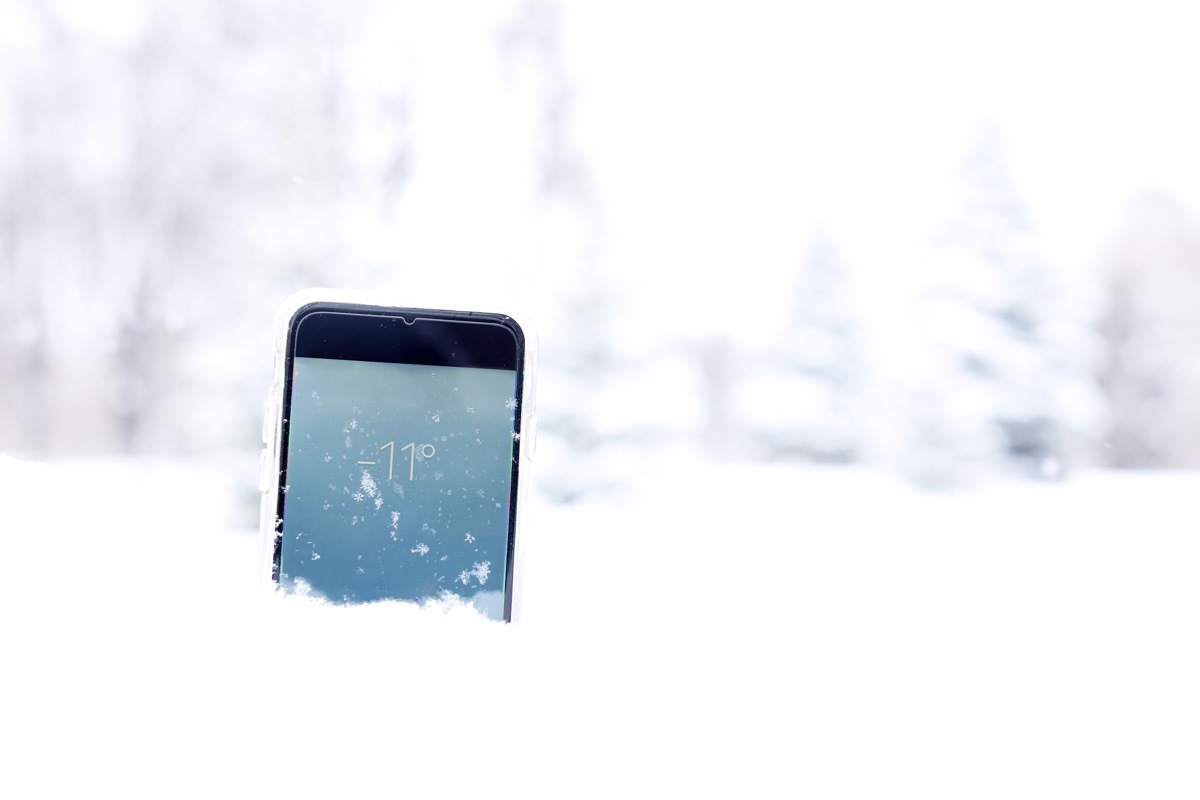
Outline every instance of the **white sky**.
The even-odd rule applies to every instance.
[[[1014,181],[1030,209],[1047,261],[1075,275],[1085,275],[1113,233],[1123,205],[1138,188],[1161,188],[1200,209],[1200,113],[1191,97],[1200,62],[1186,11],[1179,2],[952,2],[691,3],[655,0],[588,3],[563,0],[560,30],[571,92],[570,132],[592,172],[604,217],[603,262],[639,312],[646,335],[669,337],[683,319],[727,332],[729,319],[706,311],[753,308],[739,325],[749,338],[769,338],[815,222],[827,227],[874,302],[868,314],[887,317],[888,305],[912,278],[918,253],[955,210],[958,168],[981,122],[997,122],[1009,149]],[[409,23],[387,26],[379,54],[413,51],[399,64],[380,63],[415,91],[419,164],[400,219],[385,231],[354,231],[360,249],[375,249],[441,277],[462,271],[452,284],[481,284],[493,293],[511,282],[527,252],[497,252],[496,244],[512,240],[509,190],[532,165],[494,157],[538,132],[499,100],[494,26],[520,9],[466,0],[433,10],[422,4],[377,7]],[[53,0],[66,21],[116,43],[136,38],[148,3],[130,0],[100,6],[76,0]],[[484,139],[511,144],[479,147]]]
[[[1162,188],[1200,208],[1200,114],[1191,99],[1200,61],[1179,3],[985,3],[841,3],[804,6],[758,2],[718,5],[634,2],[568,5],[566,44],[577,88],[577,134],[591,156],[608,217],[612,265],[641,282],[644,306],[672,296],[698,305],[771,304],[783,293],[763,293],[761,283],[785,286],[806,248],[809,226],[818,219],[831,230],[848,262],[887,295],[911,253],[936,232],[954,209],[958,168],[981,121],[998,122],[1009,149],[1013,177],[1033,217],[1046,259],[1067,271],[1092,267],[1131,192],[1148,187]]]

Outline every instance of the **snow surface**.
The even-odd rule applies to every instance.
[[[0,455],[0,525],[5,541],[0,722],[4,741],[3,796],[355,796],[443,796],[1196,797],[1200,746],[1200,590],[1195,576],[1200,549],[1193,511],[1200,474],[1086,474],[1060,484],[999,483],[957,494],[922,494],[884,477],[862,471],[732,465],[685,457],[642,462],[626,498],[564,507],[534,501],[524,531],[525,619],[507,627],[462,608],[392,604],[339,608],[263,591],[257,582],[259,546],[231,480],[217,469],[175,462],[105,461],[38,465]]]

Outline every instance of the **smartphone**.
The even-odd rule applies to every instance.
[[[335,604],[380,601],[462,600],[493,620],[513,619],[518,514],[526,429],[532,417],[524,407],[531,380],[524,328],[512,317],[499,313],[408,308],[317,294],[289,303],[279,325],[275,373],[264,430],[263,530],[271,581],[282,590],[320,597]]]

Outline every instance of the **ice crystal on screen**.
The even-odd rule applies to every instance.
[[[435,471],[434,475],[434,479],[437,480],[442,480],[444,477],[444,473],[440,471]]]
[[[469,532],[467,532],[464,538],[467,543],[472,543],[475,541],[475,537]]]
[[[418,554],[422,556],[426,555],[430,549],[425,543],[419,543],[409,551]]]
[[[331,504],[327,501],[325,501],[322,506],[322,509],[327,511],[331,508]]]
[[[311,554],[310,560],[315,561],[321,559],[321,555],[314,549]]]
[[[348,435],[347,435],[344,440],[345,446],[346,447],[348,448],[352,446],[351,439]]]
[[[391,525],[393,529],[397,528],[398,526],[399,519],[401,515],[399,511],[392,511],[390,515],[391,517]]]
[[[505,408],[511,411],[515,410],[518,406],[518,401],[514,398],[509,398],[505,404]]]
[[[362,473],[360,484],[361,491],[368,497],[375,497],[378,491],[377,484],[371,475],[365,469]]]
[[[331,454],[326,453],[323,459],[324,462],[327,463],[331,462],[332,458]]]
[[[514,431],[512,434],[512,438],[515,442],[520,440],[521,436],[520,432]]]
[[[382,497],[376,497],[374,500],[374,505],[376,510],[380,510],[384,502]]]
[[[356,502],[362,502],[365,496],[360,492],[354,492],[352,495],[352,499]]]
[[[358,423],[356,419],[352,419],[349,424],[349,428],[352,430],[357,430],[358,426]]]
[[[320,401],[320,397],[317,391],[313,390],[311,394],[311,396],[313,400],[318,402]]]
[[[457,579],[462,584],[467,585],[473,576],[481,586],[485,583],[490,574],[490,561],[475,562],[471,569],[461,571]]]
[[[366,572],[365,568],[359,566],[356,571],[356,573],[360,575],[364,575]]]

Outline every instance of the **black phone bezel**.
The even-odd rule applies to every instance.
[[[300,306],[288,320],[284,353],[280,429],[278,444],[274,539],[271,570],[272,581],[279,584],[287,481],[289,423],[294,365],[296,356],[373,362],[515,370],[517,411],[514,417],[514,436],[509,494],[503,619],[509,623],[512,615],[515,548],[522,440],[526,347],[524,331],[514,318],[498,313],[380,306],[320,300]],[[299,332],[306,322],[310,325],[302,340]],[[501,331],[512,337],[511,343],[502,338]]]

